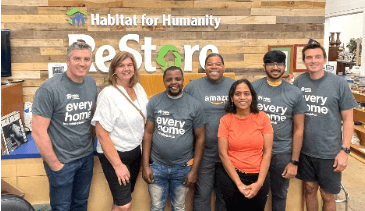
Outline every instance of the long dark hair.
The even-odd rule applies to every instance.
[[[257,95],[250,82],[246,79],[240,79],[233,83],[229,91],[228,97],[229,95],[228,103],[225,107],[225,111],[228,113],[232,113],[235,114],[237,113],[237,109],[235,104],[233,103],[232,99],[234,94],[236,90],[236,88],[239,84],[244,83],[248,86],[251,93],[252,99],[252,101],[250,107],[250,112],[256,114],[260,113],[259,112],[257,100]]]

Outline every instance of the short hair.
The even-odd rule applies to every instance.
[[[266,65],[266,63],[272,63],[276,62],[278,63],[282,63],[286,64],[285,61],[286,61],[286,57],[285,53],[281,52],[283,51],[275,50],[273,50],[268,52],[264,55],[263,60],[263,61]]]
[[[167,72],[173,70],[178,70],[182,73],[181,74],[183,78],[184,76],[183,72],[181,68],[176,66],[171,66],[167,68],[163,73],[163,80],[165,77]]]
[[[81,42],[77,41],[73,43],[68,47],[67,52],[67,58],[70,58],[73,50],[89,50],[92,54],[92,50],[91,46],[84,42]]]
[[[135,59],[132,54],[127,52],[121,51],[116,54],[112,60],[110,66],[109,65],[108,79],[107,83],[110,85],[111,85],[115,86],[117,82],[116,83],[115,71],[121,64],[121,62],[128,58],[130,58],[132,61],[134,69],[134,74],[129,83],[129,87],[132,87],[139,81],[140,77],[137,67]]]
[[[246,79],[240,79],[233,83],[229,91],[228,96],[229,96],[228,103],[225,107],[225,111],[228,113],[232,113],[235,114],[237,113],[237,109],[236,106],[231,99],[232,99],[234,94],[236,90],[236,88],[239,84],[244,83],[248,86],[251,93],[252,99],[252,101],[250,107],[250,112],[256,114],[260,113],[259,112],[257,99],[257,95],[253,87],[250,82]]]
[[[220,54],[216,53],[212,53],[210,54],[206,57],[205,64],[206,67],[209,58],[217,56],[220,57],[222,63],[224,66],[224,61],[222,56]]]
[[[302,50],[302,59],[304,62],[305,58],[305,51],[309,49],[316,49],[318,48],[322,50],[323,56],[326,60],[327,58],[326,52],[325,50],[321,45],[315,44],[308,44],[310,45],[306,45]]]

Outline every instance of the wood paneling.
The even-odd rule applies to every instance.
[[[284,45],[305,44],[311,38],[323,43],[325,0],[297,0],[293,1],[273,0],[163,0],[156,1],[147,0],[46,0],[3,0],[1,4],[2,18],[1,28],[11,30],[12,64],[13,76],[1,80],[14,79],[24,79],[24,101],[33,101],[35,91],[48,77],[48,62],[65,62],[69,34],[85,34],[93,37],[95,44],[94,57],[97,50],[104,45],[111,45],[118,53],[120,39],[127,34],[139,34],[139,42],[128,40],[127,45],[141,53],[144,60],[144,53],[141,49],[145,37],[151,37],[156,50],[152,51],[152,65],[157,67],[153,74],[161,74],[162,70],[155,62],[159,50],[165,45],[171,44],[178,48],[180,54],[184,56],[184,45],[199,46],[199,51],[194,52],[192,60],[192,74],[202,70],[198,60],[201,49],[205,46],[211,44],[216,46],[225,59],[227,72],[234,72],[240,78],[245,77],[253,80],[263,75],[262,58],[268,49],[268,45]],[[169,14],[173,17],[188,17],[203,18],[207,15],[212,15],[216,18],[221,18],[218,30],[213,27],[164,26],[161,19],[163,14]],[[91,14],[98,14],[102,17],[118,14],[130,17],[137,14],[138,26],[98,26],[90,24]],[[74,7],[86,13],[86,24],[82,26],[73,26],[66,21],[70,18],[66,13]],[[140,18],[144,13],[150,18],[159,18],[159,24],[150,26],[142,26]],[[101,85],[107,75],[99,70],[95,73],[89,74],[96,79],[97,85]],[[142,74],[146,73],[143,60],[140,70]],[[185,60],[183,57],[182,64],[183,69]],[[106,50],[103,55],[109,55]],[[111,62],[106,62],[107,67]]]

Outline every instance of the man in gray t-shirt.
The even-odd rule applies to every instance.
[[[264,67],[267,77],[255,81],[252,84],[258,96],[258,108],[269,116],[274,130],[274,138],[271,161],[269,170],[270,176],[270,184],[272,195],[272,211],[284,211],[286,207],[287,190],[289,186],[289,179],[294,178],[297,173],[297,167],[303,139],[304,117],[304,113],[307,109],[306,103],[300,89],[290,84],[281,78],[285,71],[285,65],[286,55],[280,51],[268,51],[263,58],[264,63]]]
[[[91,47],[85,43],[79,42],[74,42],[68,49],[66,62],[68,66],[68,70],[64,73],[57,75],[50,79],[40,86],[35,95],[32,109],[33,113],[33,117],[32,121],[33,127],[32,136],[44,161],[44,165],[50,185],[50,203],[53,211],[75,210],[75,209],[87,211],[87,204],[93,171],[93,145],[91,127],[92,112],[95,106],[97,93],[96,86],[94,79],[86,75],[89,71],[92,61],[92,54]]]
[[[163,78],[166,91],[153,96],[150,100],[147,107],[147,120],[143,140],[142,170],[143,178],[147,183],[151,199],[151,210],[163,210],[168,196],[170,193],[173,210],[185,210],[185,200],[188,189],[196,183],[198,171],[204,149],[205,137],[205,128],[206,120],[204,111],[199,102],[186,93],[182,93],[183,85],[183,75],[182,71],[179,67],[173,66],[165,70]],[[194,153],[194,137],[196,142]]]
[[[224,109],[228,101],[228,93],[231,86],[235,81],[231,78],[225,77],[223,76],[224,68],[224,62],[222,56],[214,53],[207,56],[205,63],[205,68],[206,76],[192,81],[185,87],[184,91],[199,101],[203,107],[208,120],[206,126],[206,143],[203,158],[199,168],[198,179],[195,189],[193,201],[193,210],[206,211],[211,210],[211,195],[213,190],[215,179],[215,172],[217,165],[221,165],[221,161],[218,154],[218,138],[217,136],[220,119],[226,113]],[[216,196],[215,210],[224,211],[225,207],[224,202],[220,194],[216,191]]]
[[[324,71],[323,66],[326,62],[326,54],[324,49],[319,45],[309,44],[302,51],[303,61],[309,71],[302,74],[294,81],[294,85],[300,88],[307,103],[307,110],[305,114],[305,122],[303,139],[303,143],[297,177],[304,181],[307,210],[310,211],[318,210],[318,204],[317,193],[319,187],[323,202],[323,208],[326,210],[336,210],[336,204],[334,195],[340,191],[341,181],[341,173],[346,167],[348,163],[348,156],[354,127],[353,118],[353,109],[357,104],[352,94],[346,81],[339,77],[330,73]],[[343,121],[343,135],[341,131],[341,121]]]

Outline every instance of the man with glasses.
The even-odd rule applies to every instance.
[[[265,54],[263,59],[264,63],[264,70],[267,76],[252,83],[258,97],[258,108],[266,113],[270,118],[274,131],[274,138],[271,163],[269,168],[270,178],[270,183],[272,195],[272,211],[283,211],[286,207],[287,190],[289,186],[289,179],[294,178],[297,173],[300,152],[302,147],[304,123],[304,112],[308,109],[300,89],[290,84],[282,79],[286,65],[285,66],[286,55],[280,51],[270,51]]]

